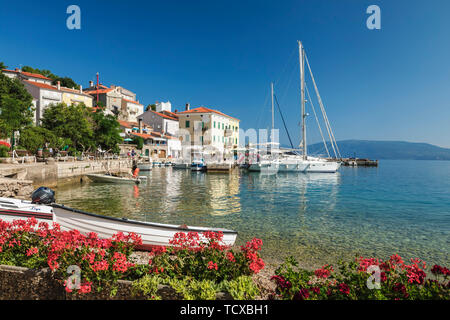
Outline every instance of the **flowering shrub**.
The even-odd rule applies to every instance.
[[[134,234],[125,235],[121,233],[116,234],[110,239],[99,239],[96,233],[91,233],[86,236],[75,230],[67,231],[61,231],[59,225],[54,223],[51,229],[47,223],[37,223],[36,219],[32,218],[26,220],[16,220],[10,223],[0,220],[0,264],[22,266],[30,268],[40,268],[49,267],[59,279],[74,279],[67,271],[70,266],[78,266],[80,278],[78,284],[67,280],[63,282],[67,292],[72,292],[76,288],[78,293],[90,293],[94,284],[99,289],[106,283],[114,284],[118,279],[125,278],[128,271],[135,266],[128,260],[134,247],[142,243],[140,237]]]
[[[354,300],[359,299],[400,300],[408,299],[412,300],[419,299],[449,299],[450,277],[450,270],[444,267],[436,265],[431,268],[431,274],[428,278],[426,272],[426,263],[418,259],[411,259],[410,264],[406,264],[400,256],[394,255],[384,262],[380,259],[358,257],[352,262],[339,262],[337,272],[331,265],[326,265],[314,271],[310,271],[299,268],[294,258],[290,257],[275,271],[275,275],[271,278],[277,285],[275,297],[291,300],[349,299]],[[375,281],[378,277],[379,286],[378,288]]]
[[[212,232],[208,231],[201,234],[194,232],[185,233],[181,232],[176,234],[170,242],[172,246],[168,247],[160,247],[153,249],[150,253],[150,257],[149,266],[152,273],[159,274],[164,274],[168,277],[175,278],[192,277],[198,280],[211,280],[218,283],[224,280],[231,280],[243,275],[249,275],[258,273],[264,266],[264,261],[260,258],[259,251],[262,246],[262,240],[254,238],[241,247],[239,252],[235,252],[228,247],[221,244],[223,237],[221,232]]]
[[[265,266],[259,254],[263,242],[256,238],[248,242],[236,252],[221,243],[224,235],[220,232],[188,233],[177,233],[171,241],[169,247],[154,247],[150,253],[150,262],[144,265],[133,263],[131,256],[136,246],[142,244],[140,237],[132,233],[128,234],[119,233],[108,239],[100,239],[96,233],[82,234],[78,230],[62,231],[56,222],[51,227],[46,223],[37,223],[36,219],[31,218],[27,220],[16,220],[10,223],[0,220],[0,264],[20,266],[37,269],[48,267],[63,284],[67,292],[85,294],[108,286],[114,295],[117,280],[121,279],[138,281],[145,292],[152,292],[153,297],[157,279],[163,279],[165,283],[175,286],[186,298],[196,297],[204,299],[213,297],[220,288],[229,288],[236,297],[252,297],[257,290],[251,285],[249,276],[259,272]],[[249,290],[248,295],[242,291]]]

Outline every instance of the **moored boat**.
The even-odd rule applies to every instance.
[[[149,162],[139,162],[137,165],[137,169],[138,167],[140,171],[151,171],[153,166],[153,165],[151,161]]]
[[[231,230],[220,228],[197,227],[182,225],[165,224],[140,221],[123,218],[118,218],[99,215],[75,209],[54,203],[54,192],[50,189],[41,187],[34,192],[32,196],[33,201],[28,201],[9,198],[0,198],[0,220],[11,222],[15,220],[22,220],[35,217],[38,222],[46,222],[52,227],[52,222],[59,224],[62,230],[77,230],[85,235],[93,231],[98,234],[99,238],[110,238],[115,234],[120,232],[127,233],[134,233],[140,236],[142,240],[142,246],[139,248],[146,250],[154,246],[170,246],[170,241],[177,232],[197,232],[200,237],[199,241],[209,241],[203,236],[203,232],[210,231],[223,233],[222,245],[233,245],[237,236],[237,232]],[[41,201],[41,203],[35,203]]]
[[[17,199],[0,197],[0,219],[10,222],[14,220],[21,219],[36,218],[39,224],[41,222],[46,222],[51,224],[53,219],[53,208],[46,205],[36,204],[29,201]]]
[[[100,238],[109,238],[119,232],[130,233],[132,232],[141,236],[143,244],[142,245],[143,249],[153,246],[167,246],[171,244],[169,242],[177,232],[197,232],[200,236],[200,240],[202,240],[202,233],[208,231],[219,232],[223,232],[223,245],[233,245],[237,236],[237,232],[230,230],[220,228],[216,228],[181,226],[140,221],[99,215],[70,208],[62,205],[52,204],[54,215],[54,221],[60,225],[63,230],[70,230],[75,229],[83,233],[96,232]],[[207,241],[204,237],[202,241]]]
[[[139,184],[141,181],[141,177],[135,178],[131,178],[121,177],[105,174],[87,174],[86,176],[95,182],[112,183],[122,183]]]

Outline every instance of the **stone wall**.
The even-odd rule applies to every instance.
[[[23,180],[7,178],[0,178],[0,197],[11,197],[23,199],[29,199],[34,189],[33,185],[33,181],[29,180]]]
[[[99,292],[95,290],[87,294],[79,294],[67,293],[61,283],[54,278],[50,269],[35,270],[22,267],[0,265],[0,300],[143,300],[149,297],[137,294],[133,290],[132,281],[127,281],[119,280],[117,284],[118,286],[117,293],[111,297],[110,290],[106,289]],[[163,300],[179,300],[182,298],[171,286],[159,285],[157,293]],[[232,300],[231,296],[226,293],[218,293],[216,297],[220,300]]]
[[[113,172],[130,172],[132,165],[132,161],[128,159],[106,160],[78,161],[56,162],[52,159],[46,163],[20,164],[0,164],[0,177],[11,177],[17,179],[22,179],[31,180],[35,186],[40,185],[50,187],[54,187],[62,183],[79,179],[84,175],[92,173],[101,173],[109,170]]]

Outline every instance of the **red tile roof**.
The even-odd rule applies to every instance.
[[[184,111],[182,112],[178,112],[178,114],[198,113],[215,113],[224,116],[240,121],[239,119],[232,117],[221,112],[216,110],[204,107],[200,107],[193,109]]]
[[[154,111],[150,109],[147,111],[151,111],[151,112],[156,114],[164,118],[176,121],[178,121],[178,115],[175,119],[175,117],[171,117],[162,113]]]
[[[17,73],[20,73],[26,76],[31,77],[43,79],[51,81],[53,80],[40,74],[35,73],[31,73],[17,70],[13,70],[3,69],[2,71]]]
[[[125,101],[130,102],[135,104],[142,105],[140,103],[132,100],[127,100],[129,99],[121,98]]]
[[[82,93],[81,94],[79,90],[77,90],[64,87],[60,87],[60,90],[58,90],[56,86],[46,84],[38,82],[28,80],[24,80],[25,82],[30,84],[44,89],[48,89],[58,91],[63,91],[72,93],[80,95],[89,96],[88,94]]]
[[[114,89],[103,89],[95,90],[97,89],[89,90],[90,89],[84,91],[84,92],[91,95],[99,93],[97,94],[100,94],[107,93],[113,90]]]
[[[119,124],[124,127],[129,128],[138,127],[138,123],[134,122],[130,122],[122,120],[118,120]]]
[[[171,116],[177,119],[178,119],[178,115],[175,113],[168,111],[164,110],[166,111],[160,112],[164,114],[165,113],[167,113]]]
[[[151,139],[152,137],[152,135],[148,134],[143,134],[134,132],[130,132],[131,134],[141,137],[145,139]]]
[[[58,89],[54,86],[38,82],[28,80],[24,80],[25,82],[30,84],[41,88],[53,90],[58,91]]]

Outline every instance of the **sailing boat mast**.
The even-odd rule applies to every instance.
[[[271,138],[271,142],[273,142],[274,136],[274,95],[273,82],[271,82],[271,95],[272,111],[272,123]]]
[[[299,50],[299,55],[300,75],[300,79],[301,101],[301,107],[302,129],[302,143],[301,143],[303,147],[303,160],[307,160],[307,155],[306,132],[306,124],[305,101],[305,89],[304,66],[304,50],[301,42],[299,41],[298,40]]]

